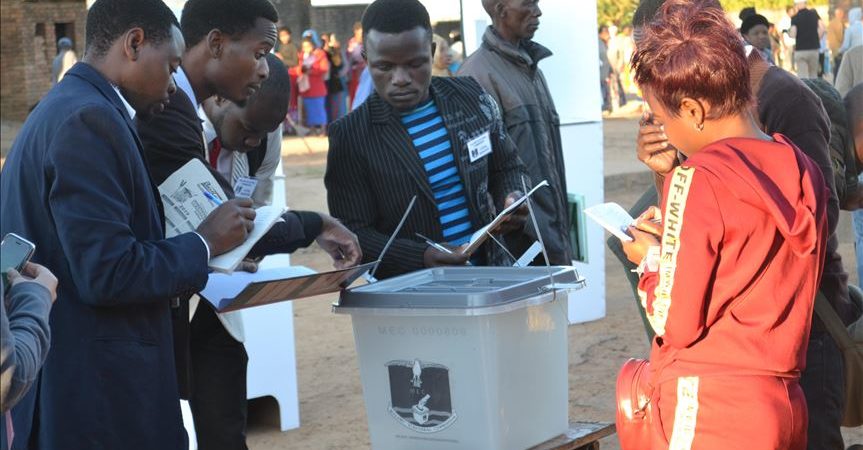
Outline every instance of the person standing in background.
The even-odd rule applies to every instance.
[[[449,69],[451,73],[456,73],[464,61],[464,43],[460,32],[454,30],[450,32],[449,38],[451,43],[450,48],[452,61]]]
[[[841,62],[841,56],[840,49],[844,39],[846,15],[845,10],[838,6],[833,13],[833,17],[828,24],[827,35],[827,42],[829,51],[832,58],[834,80]]]
[[[783,50],[783,64],[782,68],[788,71],[794,71],[795,66],[794,59],[795,39],[790,35],[791,21],[795,13],[795,6],[786,7],[786,13],[782,18],[779,24],[779,29],[782,34]]]
[[[795,50],[794,59],[798,76],[802,78],[818,78],[819,70],[819,56],[821,44],[821,39],[824,35],[826,30],[824,24],[816,10],[807,8],[807,0],[795,0],[795,6],[798,12],[791,20],[790,36],[795,39]]]
[[[435,48],[433,57],[432,76],[443,77],[448,77],[453,76],[449,68],[451,64],[452,60],[448,43],[444,38],[436,34],[435,33],[432,37]]]
[[[304,125],[313,129],[315,134],[326,135],[327,119],[327,111],[326,107],[327,95],[327,88],[324,77],[330,73],[330,67],[326,52],[320,48],[321,42],[316,31],[309,29],[304,32],[300,51],[298,55],[298,65],[290,72],[298,78],[297,83],[305,118]]]
[[[520,0],[483,0],[483,5],[493,24],[485,30],[480,48],[465,61],[458,74],[473,77],[495,100],[501,109],[505,128],[513,140],[533,182],[548,181],[550,189],[542,189],[533,194],[532,198],[539,231],[532,226],[525,227],[525,232],[508,237],[507,242],[514,255],[521,255],[536,241],[540,232],[550,263],[554,265],[571,265],[573,255],[569,236],[570,220],[559,117],[542,70],[538,66],[539,62],[553,55],[549,49],[532,40],[538,29],[542,12],[536,3],[523,4]],[[545,260],[540,256],[533,263],[544,264]]]
[[[298,65],[298,51],[297,47],[292,40],[292,34],[290,28],[286,26],[282,26],[279,30],[278,35],[279,42],[277,44],[276,56],[283,62],[289,72]],[[290,75],[290,97],[284,132],[295,135],[296,131],[291,124],[296,124],[299,120],[298,99],[297,76]]]
[[[327,105],[328,124],[332,123],[347,114],[348,99],[347,98],[347,78],[349,74],[349,69],[346,63],[346,55],[334,32],[329,34],[325,42],[324,47],[330,67],[329,77],[326,81],[327,93]]]
[[[63,38],[59,39],[57,44],[58,48],[58,53],[55,57],[52,63],[52,85],[56,84],[62,79],[65,74],[78,60],[77,56],[73,48],[73,44],[72,40],[64,36]]]
[[[844,53],[857,46],[863,45],[863,8],[859,7],[856,7],[849,10],[849,24],[844,36],[843,43],[839,50],[840,53]]]
[[[349,98],[352,106],[361,75],[366,66],[366,62],[363,53],[363,35],[362,24],[356,21],[353,26],[353,37],[348,41],[347,54],[350,71],[350,78],[348,88]]]
[[[740,31],[747,43],[753,46],[770,64],[775,64],[770,48],[769,23],[765,17],[759,14],[753,14],[746,17],[741,24]]]
[[[773,61],[776,66],[782,67],[783,63],[782,41],[782,37],[778,29],[774,23],[769,23],[768,28],[768,32],[770,43],[771,56]]]
[[[608,56],[608,43],[610,36],[608,26],[602,25],[598,29],[599,49],[600,83],[602,103],[602,112],[612,112],[611,96],[609,82],[612,71],[611,65]]]

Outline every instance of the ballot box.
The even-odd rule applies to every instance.
[[[567,298],[586,284],[573,267],[474,267],[466,266],[429,269],[343,291],[333,312],[351,315],[372,445],[373,449],[525,449],[568,431]]]

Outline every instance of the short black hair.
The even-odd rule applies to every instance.
[[[762,25],[769,28],[769,23],[767,19],[763,16],[759,14],[753,14],[746,17],[743,21],[741,25],[740,30],[741,34],[745,35],[753,28],[758,25]]]
[[[268,53],[265,57],[268,65],[269,73],[269,77],[263,81],[259,90],[248,100],[247,105],[262,100],[277,100],[284,103],[286,108],[290,98],[291,82],[287,68],[279,58],[274,53]]]
[[[742,9],[741,10],[738,16],[741,21],[744,21],[749,17],[757,14],[756,9],[755,7],[746,7]]]
[[[183,9],[181,19],[181,27],[187,48],[195,47],[212,29],[218,29],[229,36],[239,36],[253,28],[258,18],[264,18],[274,23],[278,23],[278,14],[272,3],[268,0],[188,0]]]
[[[104,56],[117,39],[131,29],[138,27],[144,31],[145,38],[155,44],[159,44],[171,36],[171,26],[179,26],[175,16],[169,8],[160,0],[97,0],[88,11],[86,20],[85,53],[98,57]]]
[[[376,0],[366,8],[361,20],[363,34],[367,35],[372,29],[383,33],[396,34],[412,30],[418,27],[422,27],[429,32],[430,39],[432,28],[428,11],[418,0]]]
[[[287,26],[281,26],[278,31],[280,32],[283,31],[287,32],[288,34],[292,34],[291,29]]]

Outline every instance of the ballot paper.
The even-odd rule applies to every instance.
[[[634,224],[635,220],[632,216],[617,203],[610,202],[590,207],[584,210],[585,214],[623,242],[628,242],[634,239],[628,234],[627,229]]]
[[[355,281],[370,270],[376,263],[372,262],[363,265],[321,273],[315,273],[309,269],[292,266],[263,269],[255,273],[235,272],[231,275],[214,273],[210,275],[206,286],[200,295],[212,304],[218,312],[227,312],[289,300],[295,300],[338,291],[348,287]]]
[[[217,203],[227,201],[227,196],[203,162],[197,159],[193,159],[166,179],[158,188],[164,208],[166,228],[166,236],[170,238],[185,233],[194,232],[212,211],[218,207]],[[242,244],[229,252],[210,258],[209,267],[214,270],[229,273],[242,261],[257,241],[279,220],[286,209],[270,205],[256,209],[257,213],[253,229]],[[205,191],[215,199],[208,198]]]
[[[549,186],[547,180],[544,180],[535,186],[527,193],[497,215],[491,222],[474,233],[471,238],[466,247],[462,252],[463,254],[472,255],[485,241],[488,237],[488,233],[493,231],[508,217],[515,212],[515,210],[522,206],[527,199],[540,188]]]

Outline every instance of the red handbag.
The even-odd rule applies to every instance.
[[[618,375],[616,386],[617,411],[616,416],[616,430],[619,438],[620,448],[624,450],[644,450],[650,448],[651,432],[651,405],[650,400],[652,388],[649,383],[649,372],[650,364],[648,360],[638,359],[629,359],[622,367]]]

